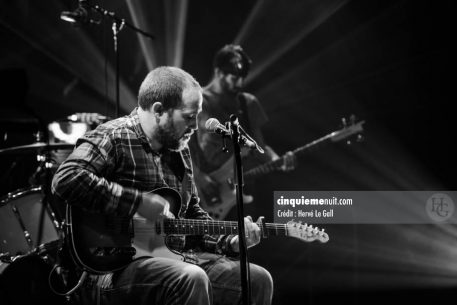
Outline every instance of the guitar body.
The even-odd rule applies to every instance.
[[[79,267],[90,272],[99,274],[116,271],[125,267],[136,257],[145,256],[167,257],[177,259],[182,257],[175,254],[166,247],[164,236],[160,223],[153,223],[137,215],[131,219],[123,217],[87,212],[79,208],[67,205],[67,240],[72,258]],[[161,188],[154,191],[169,201],[171,210],[176,216],[179,209],[181,200],[179,193],[169,188]]]
[[[136,214],[133,218],[108,216],[100,213],[92,213],[86,212],[79,208],[67,205],[67,228],[66,241],[69,246],[71,255],[75,263],[84,270],[91,273],[102,274],[116,271],[125,267],[136,257],[144,256],[163,257],[184,260],[188,262],[196,263],[197,259],[194,253],[182,253],[169,250],[168,245],[173,245],[172,249],[182,249],[184,235],[223,235],[238,234],[238,222],[228,221],[215,221],[208,219],[178,219],[168,218],[155,222],[151,222]],[[329,240],[328,235],[323,231],[306,224],[297,223],[292,221],[284,224],[263,223],[261,216],[257,224],[261,231],[260,236],[264,238],[271,236],[287,236],[294,237],[307,242],[318,240],[323,243]],[[181,204],[181,197],[175,190],[168,188],[162,188],[153,191],[166,199],[170,204],[170,211],[176,216]]]
[[[198,184],[197,189],[200,196],[200,204],[204,210],[205,210],[209,213],[211,217],[217,220],[224,219],[229,212],[236,204],[236,198],[235,185],[233,184],[234,178],[234,160],[232,156],[217,170],[208,175],[218,184],[218,188],[220,201],[213,203],[210,198],[206,198]],[[253,196],[243,194],[243,200],[244,204],[253,202]]]
[[[183,260],[183,255],[179,254],[175,254],[174,252],[170,251],[165,242],[167,238],[165,235],[158,233],[155,227],[155,224],[136,214],[133,219],[134,226],[135,230],[135,234],[133,242],[133,246],[136,252],[135,257],[147,256],[158,257],[162,257],[179,260]]]

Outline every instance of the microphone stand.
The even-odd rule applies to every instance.
[[[119,60],[119,56],[118,35],[121,30],[126,26],[135,31],[151,39],[155,39],[154,36],[138,28],[127,22],[123,19],[117,17],[115,13],[107,10],[97,5],[90,4],[88,0],[85,4],[89,7],[100,13],[104,16],[110,17],[113,21],[112,30],[113,32],[114,50],[116,58],[115,63],[116,61],[116,117],[120,117],[120,98],[119,93],[120,91],[119,86],[120,80],[119,65],[120,67]]]
[[[246,305],[251,304],[251,296],[250,277],[248,256],[244,223],[243,196],[243,174],[240,143],[241,139],[240,128],[237,117],[233,113],[230,117],[230,129],[234,152],[235,164],[235,175],[236,195],[239,235],[240,269],[242,289],[242,304]]]

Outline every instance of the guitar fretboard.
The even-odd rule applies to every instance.
[[[184,219],[166,219],[163,226],[165,234],[194,235],[202,235],[206,234],[215,235],[238,234],[238,223],[234,221],[223,221]],[[285,224],[278,224],[266,223],[259,226],[262,236],[288,236],[287,225]]]
[[[327,144],[327,142],[335,142],[346,138],[363,130],[362,125],[365,121],[361,121],[348,127],[346,127],[338,131],[333,132],[303,146],[299,147],[292,151],[293,155],[298,155],[302,154],[306,152],[311,152],[324,144]],[[251,179],[256,176],[266,174],[275,171],[279,170],[283,163],[284,155],[278,159],[263,164],[253,168],[243,173],[245,179]]]
[[[244,177],[247,179],[251,179],[255,177],[255,176],[267,174],[274,171],[278,170],[282,165],[284,161],[284,155],[278,159],[270,161],[244,172]],[[311,152],[325,142],[330,140],[332,136],[328,135],[305,145],[298,148],[292,151],[292,154],[299,155],[305,152]]]

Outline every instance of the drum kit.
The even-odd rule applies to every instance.
[[[90,124],[69,120],[60,120],[48,124],[48,140],[44,142],[38,134],[35,143],[0,149],[0,156],[36,155],[38,166],[29,181],[33,181],[33,185],[10,192],[0,198],[0,304],[10,304],[35,303],[40,300],[48,304],[62,304],[62,297],[52,293],[51,273],[55,272],[58,251],[62,248],[64,237],[63,227],[65,223],[51,200],[50,191],[50,183],[53,172],[71,152],[77,139],[92,128]],[[53,286],[62,286],[62,283],[58,283]]]

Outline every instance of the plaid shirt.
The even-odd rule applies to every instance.
[[[52,184],[52,192],[69,204],[81,207],[92,212],[112,214],[119,216],[133,217],[142,200],[142,193],[162,187],[169,187],[178,191],[183,198],[178,217],[182,218],[203,219],[211,219],[209,215],[198,205],[199,199],[193,179],[192,164],[188,147],[179,152],[165,151],[157,152],[153,151],[148,139],[140,125],[136,108],[131,114],[108,122],[99,126],[77,141],[75,150],[71,154],[61,165],[54,176]],[[222,254],[234,255],[229,246],[232,236],[206,236],[187,238],[183,248]],[[187,180],[191,183],[183,183]]]

